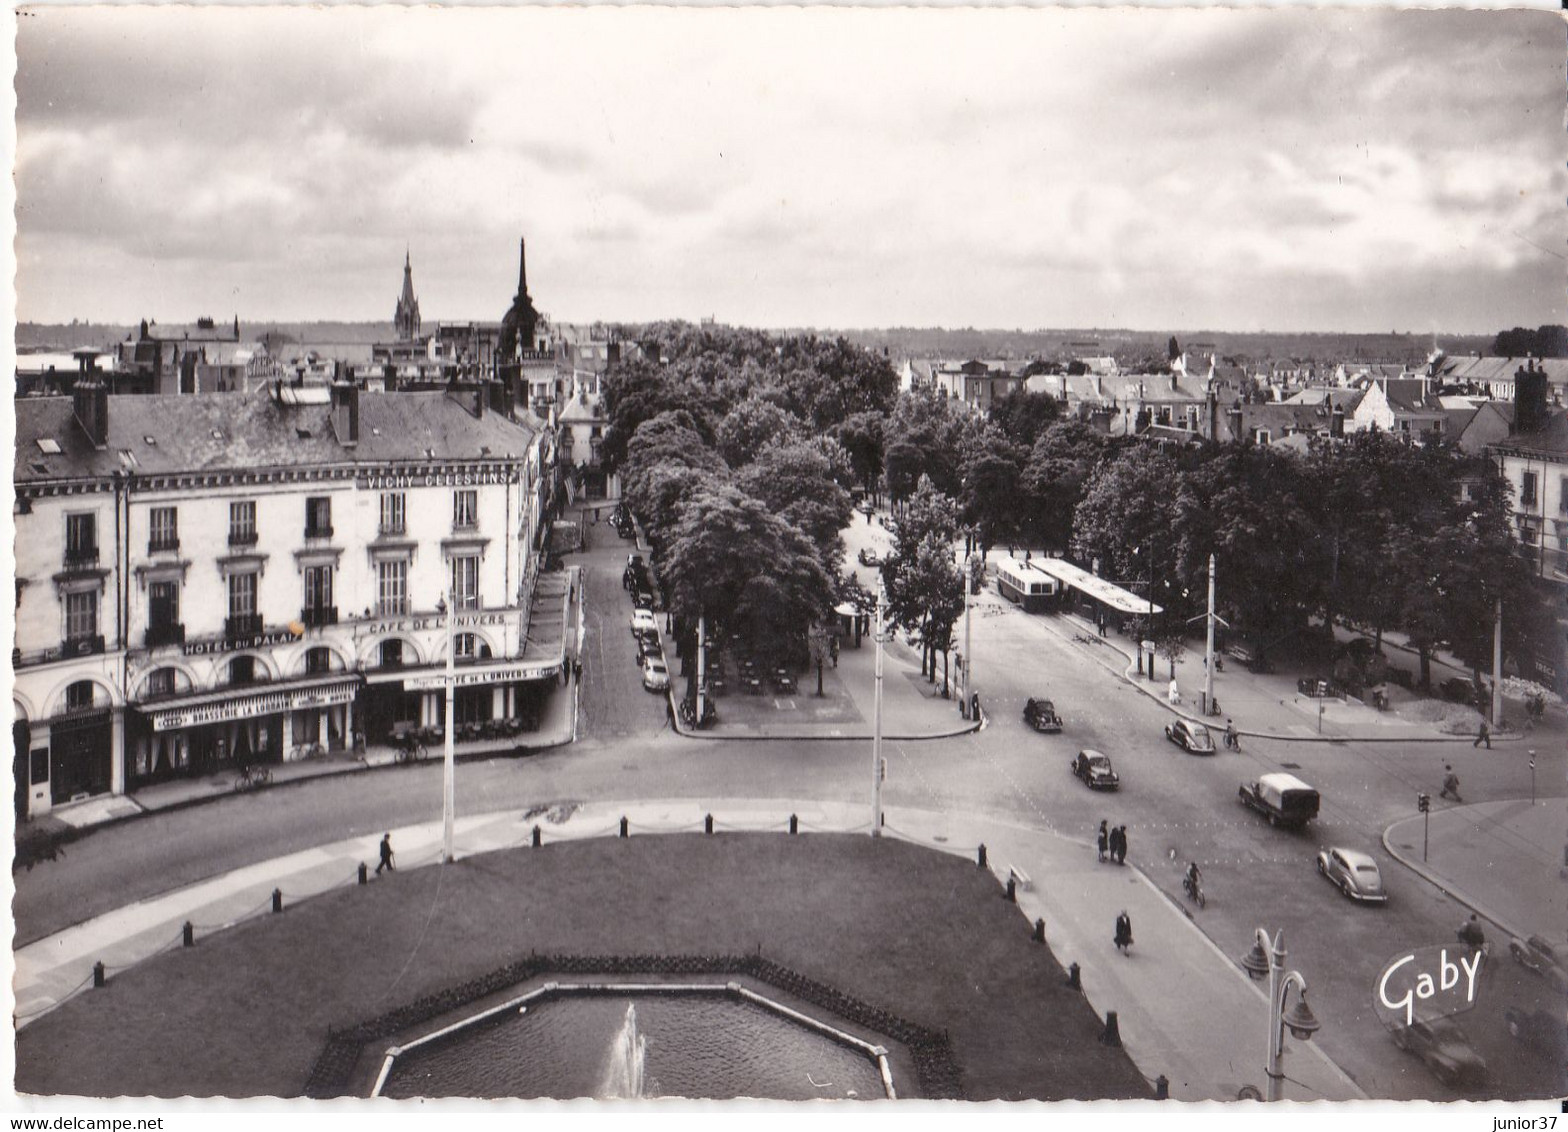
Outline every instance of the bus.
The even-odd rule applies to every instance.
[[[997,565],[996,572],[998,591],[1007,599],[1022,606],[1025,611],[1030,613],[1045,612],[1055,607],[1059,585],[1058,579],[1014,558],[1005,558]]]

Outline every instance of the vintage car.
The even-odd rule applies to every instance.
[[[864,548],[858,552],[857,559],[860,565],[867,566],[877,566],[881,564],[881,558],[874,549]]]
[[[649,608],[636,608],[633,613],[631,619],[631,630],[633,634],[639,636],[649,633],[657,633],[658,628],[657,621]]]
[[[1163,728],[1166,738],[1190,753],[1203,754],[1214,754],[1216,749],[1213,738],[1206,726],[1183,719],[1177,719]]]
[[[1345,896],[1358,902],[1383,903],[1388,900],[1378,866],[1372,857],[1359,851],[1337,847],[1328,847],[1317,854],[1317,872],[1336,885]]]
[[[669,673],[666,665],[661,657],[645,657],[643,661],[643,684],[646,690],[653,691],[663,691],[669,689]]]
[[[1080,751],[1074,758],[1071,765],[1072,773],[1092,789],[1119,789],[1119,777],[1113,768],[1110,759],[1101,752],[1090,749]]]
[[[1052,701],[1044,698],[1028,698],[1023,709],[1023,721],[1036,731],[1050,733],[1059,732],[1062,728],[1062,720],[1056,712]]]
[[[1514,937],[1510,940],[1509,949],[1515,960],[1539,974],[1559,993],[1568,993],[1568,968],[1565,964],[1564,957],[1555,946],[1543,936],[1533,935],[1527,938]]]
[[[1487,1072],[1486,1063],[1460,1028],[1446,1016],[1426,1019],[1418,1018],[1407,1025],[1401,1020],[1391,1024],[1391,1033],[1396,1046],[1419,1057],[1441,1083],[1450,1087],[1484,1083]]]
[[[1319,792],[1293,775],[1282,773],[1263,774],[1252,783],[1243,783],[1238,792],[1243,804],[1265,815],[1272,826],[1300,828],[1317,815],[1321,802]]]

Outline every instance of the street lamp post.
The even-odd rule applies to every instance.
[[[1253,948],[1240,962],[1251,979],[1268,978],[1268,1022],[1266,1072],[1268,1080],[1267,1101],[1281,1100],[1284,1075],[1282,1064],[1284,1031],[1288,1027],[1292,1035],[1300,1040],[1308,1040],[1321,1026],[1306,1003],[1307,983],[1299,971],[1285,970],[1286,953],[1281,930],[1271,942],[1265,930],[1257,928]],[[1295,1006],[1288,1014],[1284,1008],[1291,986],[1295,986],[1298,992]]]
[[[871,837],[880,837],[881,819],[883,670],[884,664],[883,644],[884,636],[884,587],[878,583],[875,619],[875,645],[874,722],[872,780],[872,816]]]
[[[963,584],[964,602],[964,632],[962,682],[960,705],[961,716],[967,716],[973,700],[971,693],[973,686],[973,669],[974,659],[971,644],[971,596],[973,573],[973,551],[965,559]]]

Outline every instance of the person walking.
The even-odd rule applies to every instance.
[[[390,834],[388,831],[384,836],[379,845],[379,862],[375,872],[379,876],[383,870],[395,871],[394,854],[390,840]]]
[[[1116,918],[1113,941],[1118,950],[1125,956],[1130,954],[1129,950],[1133,940],[1129,915],[1124,908]]]
[[[1117,863],[1124,865],[1128,850],[1128,837],[1125,824],[1117,827],[1118,833],[1118,846]]]
[[[1101,820],[1097,836],[1097,843],[1098,861],[1102,862],[1106,861],[1109,844],[1109,835],[1108,824],[1107,820]]]
[[[1451,765],[1445,764],[1445,772],[1440,798],[1450,798],[1458,803],[1462,801],[1458,793],[1459,781]]]
[[[1120,864],[1123,851],[1123,826],[1112,827],[1108,835],[1108,842],[1110,861]]]
[[[1472,743],[1473,748],[1478,747],[1483,743],[1485,744],[1487,749],[1491,750],[1490,733],[1487,721],[1483,718],[1480,722],[1477,739]]]

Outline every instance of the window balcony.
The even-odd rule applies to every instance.
[[[153,648],[184,643],[185,637],[185,628],[182,622],[159,625],[150,625],[147,629],[145,635],[145,643],[147,648]]]
[[[225,637],[230,640],[242,639],[259,635],[262,631],[262,619],[260,614],[244,614],[229,617],[225,619]]]
[[[238,528],[229,530],[228,543],[231,547],[238,546],[255,546],[258,541],[258,532],[253,528]]]
[[[181,542],[177,536],[167,536],[150,538],[148,545],[148,553],[154,553],[179,551]]]
[[[393,521],[382,521],[378,527],[378,534],[382,537],[400,537],[405,535],[407,531],[406,522],[400,519]]]
[[[99,558],[99,549],[97,545],[83,546],[67,546],[63,560],[63,566],[66,571],[88,570],[97,569]]]
[[[331,525],[309,526],[305,527],[304,536],[307,539],[325,540],[333,537],[334,530]]]
[[[308,627],[317,627],[336,624],[338,620],[338,610],[336,606],[322,606],[318,607],[307,607],[302,610],[301,620]]]

